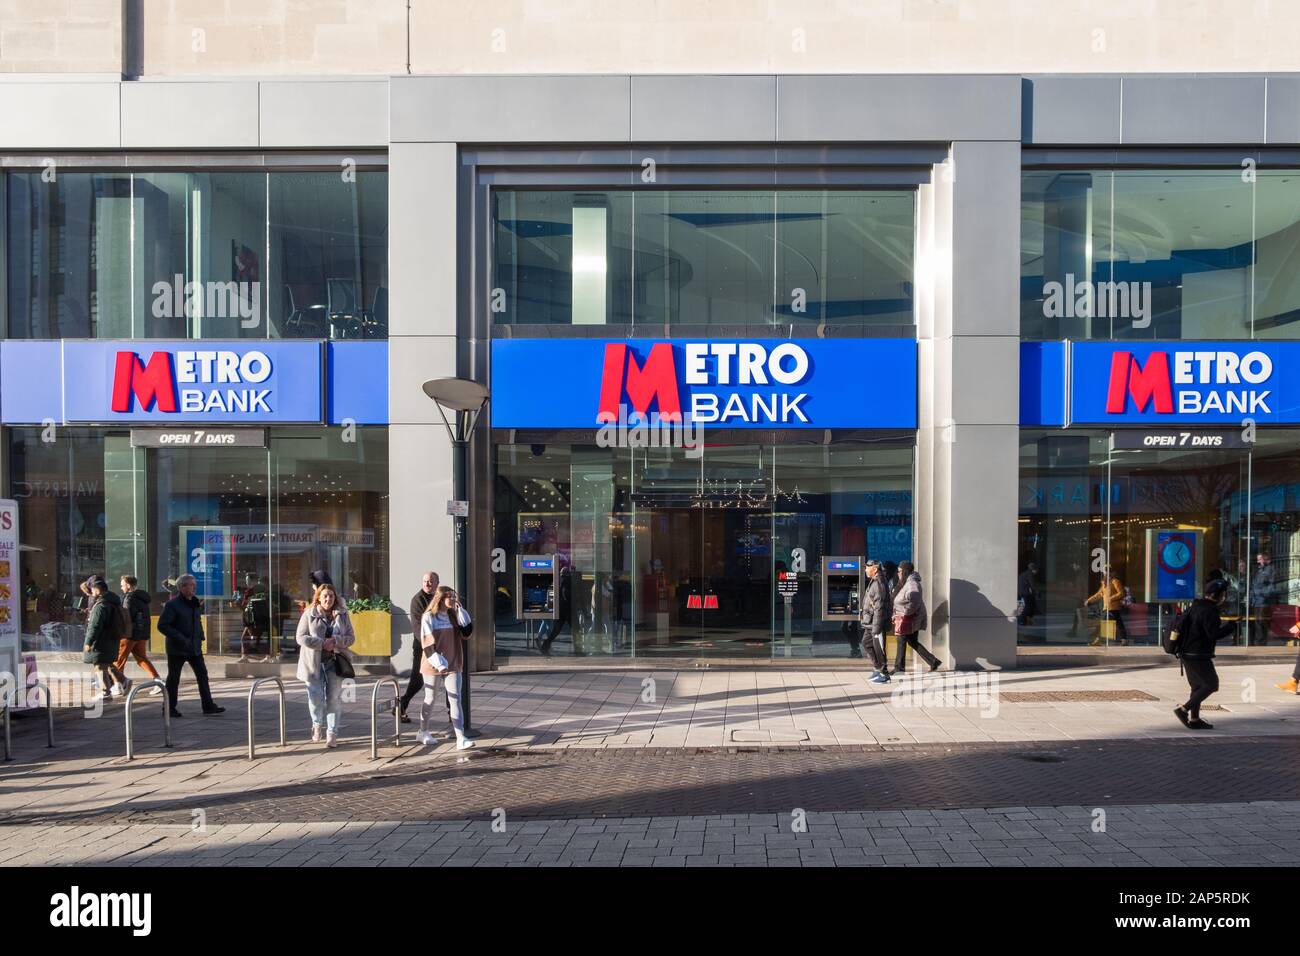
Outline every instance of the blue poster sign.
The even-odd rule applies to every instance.
[[[700,340],[602,339],[505,339],[492,342],[491,415],[493,428],[594,428],[634,424],[645,415],[650,424],[670,425],[676,422],[716,428],[875,428],[912,429],[916,428],[917,344],[914,339],[714,339]]]
[[[181,574],[192,574],[196,580],[196,596],[200,598],[222,598],[229,595],[231,578],[229,572],[233,559],[230,528],[222,526],[180,526],[180,540]]]
[[[1200,577],[1201,532],[1194,530],[1172,529],[1149,529],[1147,535],[1148,559],[1148,577],[1147,600],[1157,602],[1188,602],[1198,597]]]

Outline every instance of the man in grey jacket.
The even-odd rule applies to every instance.
[[[890,681],[884,643],[892,611],[889,584],[879,561],[870,558],[866,563],[866,571],[869,581],[860,616],[866,649],[872,661],[874,672],[869,680],[874,683],[885,683]]]

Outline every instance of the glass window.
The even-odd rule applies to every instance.
[[[62,429],[56,441],[42,442],[40,428],[11,429],[11,495],[19,502],[24,586],[28,595],[23,628],[25,645],[35,650],[74,650],[80,646],[79,582],[97,572],[115,587],[121,574],[133,574],[153,594],[155,615],[179,574],[195,573],[204,601],[208,653],[264,657],[297,653],[293,635],[313,570],[326,570],[346,600],[367,602],[388,596],[387,429],[357,428],[356,441],[344,442],[341,428],[271,429],[268,448],[176,449],[131,448],[128,432]],[[369,607],[356,604],[361,657],[388,657],[391,651],[389,617],[361,617]]]
[[[493,193],[493,287],[504,291],[493,320],[501,324],[629,327],[648,335],[769,334],[794,326],[823,327],[852,334],[913,335],[914,194],[910,191],[762,190],[642,190],[597,192],[501,191]]]
[[[823,622],[820,614],[821,558],[839,555],[898,562],[912,555],[912,447],[891,442],[808,446],[712,443],[699,452],[667,447],[612,448],[542,444],[497,444],[494,543],[510,556],[510,566],[496,575],[496,648],[500,656],[538,652],[557,655],[781,657],[841,657],[860,654],[856,631],[837,621]],[[557,621],[537,621],[516,617],[516,561],[519,555],[556,554],[562,571]],[[776,584],[783,574],[792,574],[795,592],[787,605]]]
[[[38,173],[6,175],[9,335],[16,338],[371,338],[387,336],[387,173],[362,170],[349,182],[336,173],[242,172],[61,173],[54,182],[45,182]]]
[[[1300,601],[1297,487],[1289,480],[1297,465],[1296,432],[1261,430],[1259,443],[1251,449],[1112,449],[1112,434],[1102,430],[1025,430],[1021,434],[1018,592],[1023,603],[1019,629],[1021,643],[1157,644],[1160,626],[1186,602],[1163,598],[1156,588],[1160,573],[1183,574],[1161,550],[1171,532],[1191,544],[1200,561],[1184,575],[1195,594],[1211,576],[1223,576],[1231,588],[1222,614],[1239,626],[1231,643],[1264,643],[1260,629],[1273,628],[1272,641],[1280,638],[1273,614],[1295,618]],[[1262,578],[1258,566],[1273,565]],[[1108,568],[1115,582],[1103,579]]]
[[[1238,169],[1213,170],[1027,170],[1022,177],[1022,337],[1030,339],[1181,339],[1248,338],[1252,336],[1252,287],[1257,259],[1256,241],[1268,235],[1281,216],[1276,212],[1257,220],[1256,185]]]

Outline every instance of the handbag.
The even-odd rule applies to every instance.
[[[341,678],[346,679],[356,679],[356,673],[352,664],[345,654],[341,652],[335,652],[334,657],[334,666],[336,674]]]
[[[893,619],[893,631],[895,635],[910,635],[917,632],[917,625],[918,615],[914,612],[907,614],[896,614]]]

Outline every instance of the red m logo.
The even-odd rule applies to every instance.
[[[1174,408],[1167,352],[1153,352],[1148,358],[1145,367],[1139,366],[1137,360],[1128,351],[1116,351],[1112,356],[1106,412],[1110,414],[1122,414],[1125,410],[1127,396],[1131,395],[1138,412],[1144,411],[1147,404],[1154,400],[1155,412],[1162,414],[1173,414]]]
[[[130,412],[133,395],[141,410],[148,411],[155,402],[158,412],[177,412],[177,396],[171,353],[164,351],[154,352],[146,366],[133,351],[117,352],[111,401],[111,409],[115,412]]]
[[[616,422],[626,381],[626,391],[634,411],[647,415],[652,403],[657,400],[657,409],[661,421],[680,421],[682,417],[672,348],[670,343],[660,342],[653,345],[643,365],[639,365],[624,343],[606,343],[600,397],[597,422]]]

